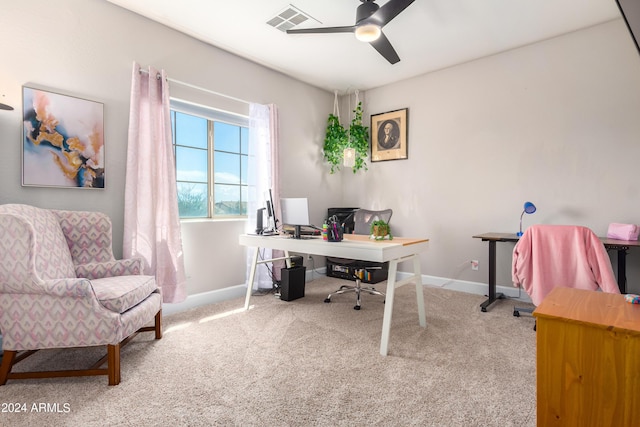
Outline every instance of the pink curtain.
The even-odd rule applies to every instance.
[[[278,111],[275,104],[269,104],[270,141],[271,171],[271,177],[276,215],[277,219],[281,220],[280,193],[279,168],[279,120]],[[275,261],[272,267],[274,276],[278,282],[281,278],[281,268],[286,266],[284,261]],[[276,249],[273,253],[273,257],[280,257],[284,256],[284,252]]]
[[[174,156],[172,146],[172,140],[169,101],[169,90],[166,73],[149,67],[148,73],[141,70],[138,64],[133,63],[126,175],[123,250],[124,257],[139,257],[143,259],[145,274],[154,275],[158,284],[162,288],[163,303],[175,303],[183,301],[186,297],[186,283],[178,208]]]
[[[276,218],[281,218],[279,202],[280,194],[278,156],[278,113],[275,104],[264,105],[251,103],[250,107],[249,124],[249,148],[248,185],[249,189],[247,233],[255,233],[256,219],[256,210],[265,206],[265,193],[271,189],[276,211]],[[272,271],[268,271],[265,267],[259,266],[254,281],[254,289],[263,288],[272,289],[272,275],[276,280],[280,280],[280,269],[285,263],[274,264]],[[280,256],[282,252],[275,251],[272,255],[271,249],[264,249],[261,253],[261,258],[265,259]],[[248,250],[247,257],[247,279],[248,279],[253,253]]]

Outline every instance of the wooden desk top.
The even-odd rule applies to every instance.
[[[345,234],[343,236],[344,240],[349,241],[368,242],[394,244],[401,244],[405,246],[429,241],[429,239],[411,238],[394,237],[393,239],[389,240],[376,240],[372,239],[367,235]]]
[[[631,304],[626,302],[623,295],[569,288],[554,288],[535,310],[533,314],[535,317],[568,321],[573,322],[587,323],[595,327],[616,331],[631,332],[640,335],[640,304]]]
[[[483,240],[496,241],[513,242],[517,242],[520,238],[514,233],[505,233],[493,232],[484,233],[472,236],[472,238],[479,238]]]
[[[242,234],[239,238],[239,243],[244,246],[258,247],[283,250],[292,252],[361,260],[365,261],[382,262],[403,258],[426,250],[428,246],[428,239],[420,238],[394,238],[390,240],[374,240],[365,235],[345,235],[343,241],[339,242],[324,241],[321,236],[309,236],[308,238],[296,239],[284,235],[269,236]]]
[[[489,232],[472,236],[472,238],[479,238],[485,241],[514,242],[517,242],[520,238],[514,233]],[[603,237],[599,237],[606,248],[621,249],[632,247],[640,247],[640,240],[630,241],[614,239]]]
[[[640,241],[636,240],[634,241],[630,241],[614,239],[604,237],[600,237],[600,239],[606,247],[611,247],[615,248],[620,247],[640,247]]]

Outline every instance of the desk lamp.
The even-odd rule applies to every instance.
[[[537,211],[536,210],[536,206],[532,203],[528,201],[524,203],[524,208],[522,213],[520,217],[520,227],[519,231],[517,234],[518,238],[519,237],[523,235],[522,226],[522,220],[523,216],[526,212],[528,214],[532,214]]]

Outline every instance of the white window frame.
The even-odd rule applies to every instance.
[[[214,191],[215,185],[214,177],[215,175],[214,166],[215,144],[213,133],[213,122],[220,122],[249,129],[249,117],[239,114],[233,113],[175,98],[170,98],[170,110],[199,117],[208,120],[207,127],[208,174],[207,179],[208,205],[208,216],[204,217],[181,217],[181,220],[222,219],[246,219],[249,215],[215,215],[215,195]],[[175,153],[176,143],[172,140],[172,145]],[[238,154],[248,156],[248,152],[243,154],[240,150]],[[240,187],[243,187],[241,175],[241,180]],[[245,183],[244,187],[249,187]]]

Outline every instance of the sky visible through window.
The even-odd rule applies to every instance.
[[[209,120],[172,110],[172,125],[174,133],[176,164],[176,178],[178,182],[178,193],[180,213],[182,217],[209,217],[207,202],[209,187],[209,165],[213,166],[213,185],[214,215],[246,215],[248,151],[248,129],[237,125],[213,121],[213,140],[209,141]],[[210,148],[213,144],[213,154]]]

